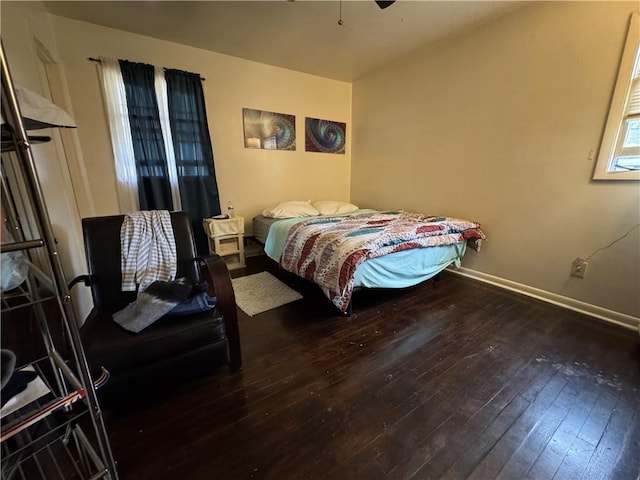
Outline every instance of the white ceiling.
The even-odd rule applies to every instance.
[[[407,55],[424,46],[461,33],[522,6],[528,2],[498,1],[421,1],[399,0],[386,9],[380,9],[373,0],[315,1],[310,0],[232,1],[151,1],[45,1],[45,7],[51,13],[135,33],[338,80],[352,82],[399,58]],[[343,24],[339,26],[340,10]]]

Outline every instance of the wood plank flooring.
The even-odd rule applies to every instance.
[[[268,270],[304,294],[304,299],[250,318],[240,311],[244,371],[231,375],[224,369],[160,398],[127,409],[108,411],[104,414],[122,479],[398,479],[465,478],[539,479],[600,478],[637,479],[640,475],[640,349],[638,334],[538,301],[446,272],[436,287],[433,281],[402,291],[357,291],[352,317],[341,317],[315,287],[284,273],[263,257],[248,258],[248,267],[233,276]]]

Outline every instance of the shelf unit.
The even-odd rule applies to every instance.
[[[203,227],[207,235],[210,253],[215,253],[224,259],[227,264],[228,269],[231,270],[245,267],[244,236],[244,217],[235,217],[227,219],[219,219],[207,218],[203,220]]]
[[[33,320],[37,338],[21,339],[16,343],[34,342],[34,351],[43,352],[38,358],[20,359],[15,370],[33,370],[38,378],[28,383],[26,390],[11,398],[2,408],[0,441],[2,456],[1,478],[86,479],[118,479],[117,471],[95,390],[108,379],[107,371],[93,383],[80,338],[79,329],[65,278],[30,146],[31,139],[26,133],[4,51],[1,47],[2,75],[2,117],[6,123],[3,127],[2,192],[3,219],[12,238],[0,248],[3,255],[14,252],[21,256],[16,263],[25,267],[20,285],[2,292],[2,312],[3,330],[12,323]],[[5,149],[5,131],[10,133],[11,153]],[[20,345],[3,344],[2,348],[20,350]],[[59,321],[61,332],[54,337],[52,331]]]

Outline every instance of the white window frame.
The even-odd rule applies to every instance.
[[[624,171],[613,171],[611,165],[619,143],[626,132],[626,128],[624,128],[625,114],[630,95],[635,64],[637,53],[640,48],[640,12],[634,12],[631,17],[626,40],[609,112],[593,176],[593,180],[640,180],[640,170]]]

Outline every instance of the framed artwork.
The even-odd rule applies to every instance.
[[[305,151],[340,154],[345,154],[346,130],[346,123],[337,122],[306,117],[305,120]]]
[[[285,150],[296,151],[296,141],[295,116],[286,114],[243,108],[244,143],[246,148]]]

